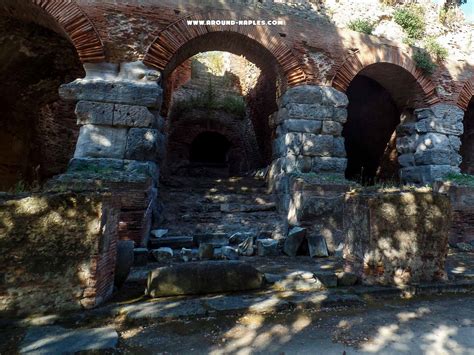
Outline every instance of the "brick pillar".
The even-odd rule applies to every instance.
[[[61,180],[75,179],[77,175],[85,181],[95,179],[101,180],[103,186],[114,190],[121,194],[122,204],[119,234],[120,239],[133,239],[137,245],[146,246],[152,219],[152,210],[156,210],[157,187],[159,179],[159,166],[165,151],[164,119],[158,115],[162,100],[162,89],[158,83],[160,73],[147,67],[141,62],[119,64],[108,63],[85,64],[86,77],[61,86],[59,92],[63,99],[77,101],[76,111],[77,123],[81,126],[74,156],[65,175]]]
[[[436,104],[429,108],[415,109],[413,121],[401,124],[397,129],[398,136],[397,141],[397,150],[399,154],[399,162],[402,167],[400,171],[400,177],[403,183],[428,184],[440,179],[451,173],[459,173],[462,159],[459,153],[461,142],[460,137],[463,132],[463,111],[456,106],[445,104]]]

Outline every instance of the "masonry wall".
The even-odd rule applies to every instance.
[[[49,311],[58,311],[93,307],[103,302],[112,294],[115,264],[119,202],[113,195],[100,193],[44,193],[32,195],[16,196],[4,195],[0,197],[0,263],[2,267],[0,274],[0,313],[7,314],[39,313]]]

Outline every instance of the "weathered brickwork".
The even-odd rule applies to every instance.
[[[26,196],[1,196],[0,201],[0,247],[2,251],[0,259],[2,265],[0,289],[0,311],[6,313],[39,313],[47,311],[96,307],[112,295],[113,288],[119,207],[119,200],[111,194],[97,193],[69,193],[44,193]]]

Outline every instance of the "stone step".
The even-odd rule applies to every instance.
[[[169,247],[173,249],[188,248],[195,246],[194,238],[191,236],[166,236],[159,238],[149,238],[149,245],[150,249],[155,249],[163,247]]]
[[[166,194],[173,197],[173,199],[167,203],[172,206],[174,201],[186,201],[185,204],[200,203],[198,204],[230,203],[259,204],[272,203],[274,200],[274,196],[265,192],[248,194],[247,193],[219,192],[210,192],[206,189],[199,191],[192,190],[184,191],[180,188],[175,191],[163,191],[161,194],[162,196]]]

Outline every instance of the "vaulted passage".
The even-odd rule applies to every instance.
[[[348,120],[344,127],[343,134],[345,141],[348,163],[346,174],[346,178],[366,183],[373,183],[377,176],[391,178],[396,178],[398,170],[397,156],[390,156],[387,150],[390,139],[400,120],[400,114],[389,92],[374,80],[359,74],[348,87],[347,94],[349,99],[348,114]]]
[[[360,71],[351,82],[346,93],[349,99],[348,112],[348,118],[343,130],[348,161],[346,172],[346,178],[365,184],[372,184],[385,181],[398,182],[400,169],[396,147],[396,128],[400,124],[401,116],[409,118],[414,109],[425,105],[423,91],[411,73],[399,66],[387,63],[378,63],[369,66]]]
[[[203,132],[196,137],[192,143],[190,152],[191,162],[195,163],[217,165],[225,166],[227,163],[227,154],[230,147],[230,143],[224,135],[214,132]]]
[[[462,157],[461,172],[469,174],[474,174],[474,97],[470,101],[468,108],[465,113],[463,121],[464,127],[464,132],[461,138],[462,143],[460,153]]]
[[[73,153],[77,138],[78,129],[74,113],[74,104],[61,101],[58,95],[58,85],[83,76],[83,70],[73,46],[64,38],[44,27],[7,18],[0,17],[0,101],[0,190],[23,189],[40,183],[45,179],[64,171]]]

